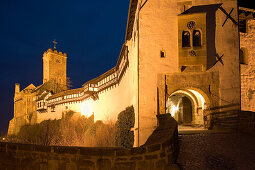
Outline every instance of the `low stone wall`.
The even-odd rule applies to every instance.
[[[208,126],[209,124],[208,128],[229,130],[238,132],[251,134],[255,134],[255,112],[248,111],[232,110],[233,111],[219,112],[215,112],[210,114],[208,119],[209,121]]]
[[[239,118],[239,122],[238,127],[239,131],[246,133],[255,134],[255,112],[246,111],[242,111],[241,113],[240,111]]]
[[[178,169],[177,165],[174,164],[176,160],[178,151],[177,143],[178,139],[177,124],[175,120],[168,114],[156,116],[158,117],[159,125],[144,145],[140,147],[127,149],[121,148],[93,148],[71,147],[47,146],[30,145],[24,144],[4,143],[0,143],[0,169],[21,169],[46,170],[53,169],[51,170],[60,169],[62,170],[69,169],[109,169],[124,170],[147,169],[145,170],[154,169]]]

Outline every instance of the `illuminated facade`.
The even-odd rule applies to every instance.
[[[44,55],[43,60],[44,66],[43,85],[38,87],[30,86],[30,92],[16,90],[14,102],[14,117],[10,122],[8,134],[17,133],[22,125],[29,123],[37,123],[47,119],[60,119],[65,112],[72,110],[86,116],[94,115],[94,120],[116,120],[117,114],[129,106],[133,106],[135,110],[135,127],[133,128],[135,136],[135,146],[143,145],[157,125],[156,115],[168,112],[180,123],[190,125],[204,125],[205,116],[213,112],[240,110],[241,104],[241,93],[239,63],[239,41],[238,10],[237,2],[232,0],[213,0],[209,2],[204,0],[147,0],[131,0],[125,42],[120,53],[119,59],[115,67],[98,77],[85,83],[81,88],[66,91],[66,86],[55,86],[56,83],[62,85],[66,83],[66,54],[49,49]],[[30,109],[30,105],[24,105],[28,100],[23,96],[29,96],[33,106],[29,111],[18,109],[23,106]]]

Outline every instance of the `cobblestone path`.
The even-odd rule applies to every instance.
[[[180,165],[182,170],[233,170],[255,170],[255,136],[251,136],[246,134],[228,133],[202,133],[198,134],[193,134],[179,135],[180,145],[180,152],[177,161]]]

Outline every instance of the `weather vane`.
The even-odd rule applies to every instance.
[[[56,38],[53,42],[54,46],[54,50],[56,50],[56,46],[58,43],[56,40]]]

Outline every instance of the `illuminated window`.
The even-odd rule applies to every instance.
[[[193,33],[193,46],[196,47],[200,47],[201,45],[201,32],[198,30],[194,30]]]
[[[248,50],[247,49],[242,47],[240,50],[240,54],[238,55],[240,55],[239,60],[240,60],[240,64],[246,64],[247,66],[248,62]]]
[[[182,36],[182,47],[190,47],[190,35],[189,31],[183,31]]]

